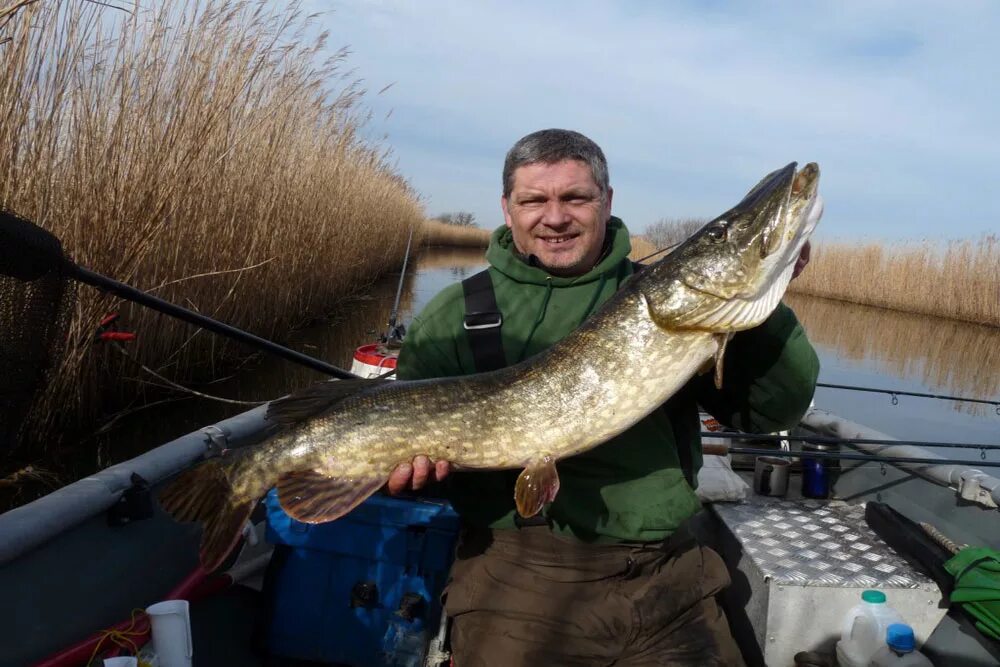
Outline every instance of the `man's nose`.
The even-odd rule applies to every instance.
[[[571,217],[569,213],[569,207],[562,201],[558,199],[552,199],[547,201],[544,207],[543,212],[542,222],[548,224],[563,224],[571,221]]]

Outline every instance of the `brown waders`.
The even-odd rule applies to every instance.
[[[591,545],[559,536],[543,525],[510,530],[467,530],[462,539],[446,593],[446,612],[453,618],[452,645],[455,667],[475,667],[639,665],[696,666],[743,666],[743,659],[714,596],[731,582],[723,560],[712,550],[699,544],[683,528],[663,543]]]

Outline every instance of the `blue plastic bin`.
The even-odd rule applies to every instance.
[[[274,489],[266,497],[268,521],[267,540],[278,546],[268,576],[269,619],[267,642],[271,655],[360,666],[420,667],[428,641],[437,632],[441,611],[439,599],[452,562],[459,523],[458,516],[446,502],[373,496],[349,514],[333,522],[309,525],[290,518],[280,507]]]

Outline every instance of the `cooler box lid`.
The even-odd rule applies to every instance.
[[[267,518],[267,540],[272,543],[319,550],[373,560],[405,565],[413,564],[415,547],[421,551],[420,560],[424,562],[450,562],[450,551],[460,523],[459,516],[445,500],[398,498],[375,494],[346,515],[335,521],[317,524],[307,524],[293,519],[281,509],[276,492],[273,488],[266,496]]]

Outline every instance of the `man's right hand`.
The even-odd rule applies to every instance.
[[[414,458],[412,463],[405,463],[397,466],[390,475],[387,486],[389,494],[395,496],[407,491],[417,491],[424,487],[428,481],[443,481],[450,472],[450,463],[446,461],[433,462],[426,456],[421,455]]]

